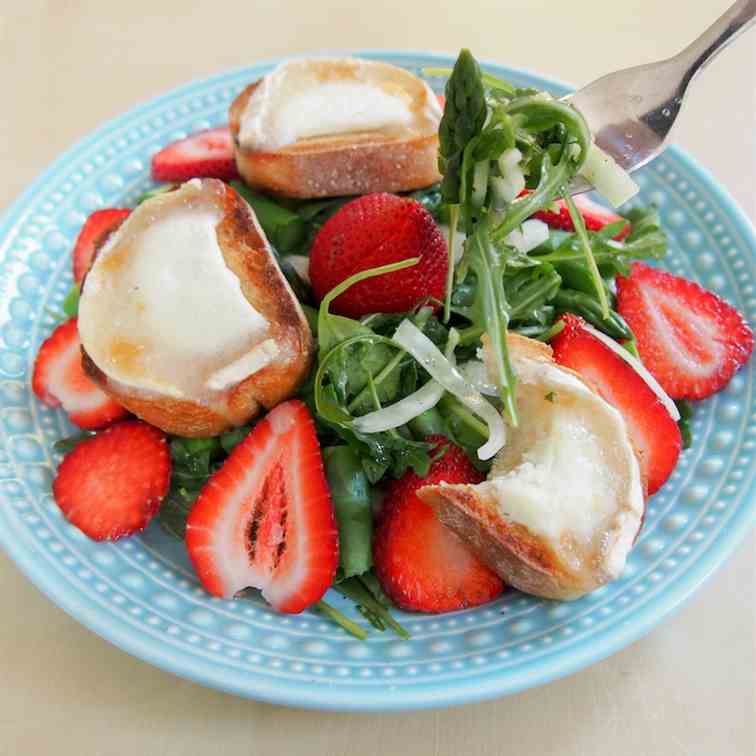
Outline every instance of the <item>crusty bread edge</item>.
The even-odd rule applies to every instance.
[[[215,436],[233,427],[241,425],[254,417],[264,408],[269,408],[292,395],[307,376],[314,353],[313,338],[304,313],[272,256],[269,245],[250,207],[230,186],[214,179],[204,179],[215,184],[216,190],[222,193],[223,219],[217,229],[219,245],[227,265],[239,277],[245,297],[271,324],[270,336],[284,350],[285,362],[276,361],[222,393],[214,406],[135,389],[111,379],[98,367],[82,346],[82,364],[85,371],[99,386],[135,415],[169,433],[189,437]],[[81,286],[86,286],[86,275]]]
[[[258,80],[245,88],[232,103],[229,112],[229,124],[234,143],[237,169],[246,183],[252,187],[274,194],[297,198],[312,198],[414,190],[429,186],[441,179],[438,169],[438,137],[436,133],[404,139],[374,133],[359,136],[347,135],[337,138],[311,139],[272,151],[256,151],[243,147],[239,142],[240,122],[249,98],[262,81]]]
[[[526,593],[554,599],[574,599],[596,587],[574,575],[563,565],[554,550],[542,539],[535,535],[525,526],[505,520],[499,513],[495,502],[480,494],[473,486],[443,484],[421,488],[417,494],[422,500],[431,505],[442,523],[452,530],[490,567],[508,584]]]

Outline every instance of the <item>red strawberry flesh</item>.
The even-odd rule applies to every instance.
[[[255,426],[203,488],[190,513],[187,524],[186,543],[197,574],[204,587],[213,595],[231,598],[248,587],[261,588],[264,597],[280,612],[298,613],[319,600],[332,583],[338,564],[338,538],[334,514],[313,421],[305,405],[295,399],[279,405]]]
[[[433,464],[426,478],[421,478],[411,472],[389,485],[374,540],[374,560],[376,573],[386,593],[403,609],[439,613],[477,606],[493,599],[503,591],[503,584],[500,578],[477,558],[457,536],[439,521],[432,508],[417,496],[417,491],[426,486],[441,483],[478,483],[484,478],[470,463],[461,450],[439,436],[428,439],[447,451]]]
[[[94,258],[97,247],[104,239],[108,235],[119,226],[130,213],[130,209],[112,208],[95,211],[87,218],[78,235],[72,254],[73,275],[76,282],[80,283],[91,265]]]
[[[228,127],[219,127],[198,132],[167,146],[152,157],[152,176],[155,181],[164,182],[178,182],[196,178],[214,178],[230,180],[238,177],[234,157],[233,139]]]
[[[164,433],[140,421],[126,421],[112,426],[79,444],[65,456],[58,469],[53,485],[54,498],[66,518],[93,540],[114,540],[143,530],[157,512],[170,484],[171,468],[170,454]]]
[[[53,407],[62,406],[73,423],[82,428],[95,429],[124,418],[128,415],[128,411],[107,394],[88,377],[83,370],[81,347],[75,318],[58,326],[48,339],[42,344],[36,358],[32,378],[32,389],[40,400]]]
[[[573,198],[577,209],[582,216],[587,229],[591,231],[598,231],[610,224],[620,221],[625,221],[625,225],[613,238],[617,240],[623,240],[631,231],[631,225],[626,219],[583,195],[579,195]],[[536,212],[533,217],[543,221],[552,228],[568,231],[574,231],[574,226],[568,210],[563,200],[557,200],[555,204],[556,210],[544,210]]]
[[[656,394],[630,365],[586,329],[584,321],[575,315],[569,314],[562,317],[565,327],[551,342],[557,363],[575,371],[597,390],[605,400],[617,408],[624,418],[634,447],[640,456],[641,469],[646,480],[649,495],[657,491],[668,479],[675,467],[682,447],[680,429]]]
[[[754,342],[752,331],[738,311],[719,297],[696,283],[636,261],[632,266],[629,277],[617,277],[617,307],[635,334],[640,355],[645,365],[668,394],[675,399],[703,399],[722,389],[751,356]]]

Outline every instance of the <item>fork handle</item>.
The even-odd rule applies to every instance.
[[[685,66],[685,73],[683,77],[683,87],[719,53],[742,33],[752,26],[756,20],[756,0],[737,0],[726,12],[695,40],[671,60]]]

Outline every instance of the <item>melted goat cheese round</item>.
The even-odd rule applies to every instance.
[[[269,323],[244,297],[238,277],[226,266],[215,230],[222,218],[222,209],[214,192],[195,179],[177,190],[154,198],[138,206],[104,246],[88,274],[81,298],[78,325],[83,347],[97,366],[111,379],[128,386],[196,400],[209,393],[227,388],[267,364],[275,355],[275,343],[266,338]]]
[[[441,109],[436,97],[421,79],[402,69],[380,62],[351,59],[303,59],[283,63],[262,80],[250,97],[241,119],[239,137],[240,144],[247,149],[262,151],[273,150],[302,140],[349,134],[382,132],[387,135],[418,135],[436,133],[441,116]]]
[[[638,520],[643,512],[643,493],[637,460],[621,414],[575,376],[552,364],[534,361],[515,364],[519,380],[517,397],[521,418],[521,426],[510,430],[508,444],[496,458],[488,481],[482,485],[495,497],[500,511],[507,519],[525,526],[532,532],[547,539],[559,551],[571,542],[587,546],[593,542],[596,535],[606,531],[618,511],[618,502],[629,501]]]

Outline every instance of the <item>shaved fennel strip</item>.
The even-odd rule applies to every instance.
[[[357,431],[365,433],[376,433],[396,428],[406,424],[426,411],[432,409],[440,400],[445,392],[444,387],[432,379],[415,392],[392,404],[359,417],[354,420],[353,426]],[[447,359],[455,365],[454,351],[459,342],[459,334],[453,327],[449,333],[445,354]]]
[[[616,208],[623,204],[639,191],[638,185],[623,168],[619,166],[613,158],[595,144],[592,144],[589,150],[580,173],[592,186]]]
[[[444,387],[432,379],[415,392],[388,406],[356,418],[353,422],[354,429],[362,433],[377,433],[400,427],[424,412],[434,407],[439,402],[445,391]]]
[[[506,443],[506,427],[503,419],[495,407],[483,398],[480,393],[471,387],[457,369],[441,352],[426,335],[421,332],[411,321],[405,319],[398,327],[393,337],[393,341],[414,357],[423,368],[447,391],[456,397],[487,424],[489,431],[488,441],[478,449],[478,457],[482,460],[491,459]]]

